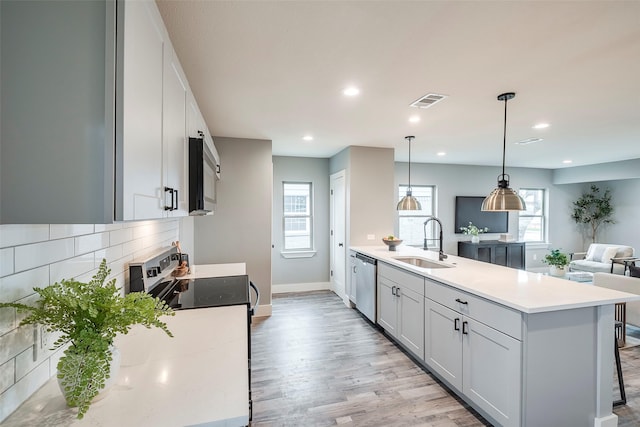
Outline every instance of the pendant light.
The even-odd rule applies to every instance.
[[[409,161],[408,165],[409,177],[409,182],[406,194],[397,204],[397,210],[421,210],[421,204],[416,198],[412,196],[412,191],[410,178],[411,174],[411,142],[416,136],[406,136],[404,140],[407,140],[409,144]]]
[[[482,211],[522,211],[527,209],[524,201],[514,190],[509,187],[509,175],[505,173],[506,132],[507,110],[507,101],[515,97],[515,92],[508,92],[499,95],[497,99],[505,103],[503,143],[502,173],[498,178],[498,187],[493,190],[490,195],[485,198],[482,204]]]

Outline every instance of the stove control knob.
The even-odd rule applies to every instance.
[[[150,277],[156,277],[158,273],[158,271],[156,267],[152,267],[151,269],[147,270],[147,276]]]

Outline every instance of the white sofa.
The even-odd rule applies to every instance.
[[[631,277],[617,274],[603,273],[594,273],[593,282],[594,285],[607,288],[634,294],[640,294],[640,278]],[[626,302],[626,323],[629,324],[640,327],[640,301]]]
[[[628,258],[634,256],[634,248],[627,246],[611,244],[606,244],[594,243],[589,246],[588,252],[575,253],[571,254],[571,260],[569,267],[569,271],[585,271],[594,273],[599,272],[613,273],[623,275],[625,270],[625,266],[623,262],[617,263],[612,261],[612,258]]]

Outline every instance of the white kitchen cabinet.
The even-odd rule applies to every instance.
[[[476,298],[461,291],[427,280],[426,284],[425,343],[425,362],[430,369],[441,376],[446,382],[473,402],[503,426],[520,426],[521,388],[521,364],[522,342],[499,330],[482,323],[468,314],[475,309]],[[505,324],[512,324],[510,317],[513,312],[495,304],[482,301],[494,305],[485,312],[505,314]],[[485,310],[478,311],[480,318]]]
[[[188,86],[175,52],[169,43],[165,43],[165,50],[163,96],[163,188],[165,192],[164,209],[167,215],[172,217],[188,215],[188,149],[187,126],[187,98]]]
[[[164,216],[165,191],[162,186],[163,176],[163,83],[165,40],[162,22],[154,2],[145,1],[126,1],[118,19],[123,20],[122,47],[122,72],[119,77],[122,87],[121,129],[122,165],[121,183],[122,187],[122,210],[121,215],[123,220],[134,220],[160,218]]]
[[[378,316],[377,323],[406,348],[421,359],[424,359],[424,278],[401,270],[383,263],[378,264]]]

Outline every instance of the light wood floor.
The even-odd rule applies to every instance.
[[[269,318],[255,319],[252,328],[252,386],[254,406],[252,426],[329,426],[338,425],[374,427],[379,426],[433,426],[444,427],[489,425],[486,421],[420,367],[354,310],[347,308],[336,295],[330,292],[312,292],[310,293],[275,295],[273,299],[273,315]],[[628,404],[613,411],[619,416],[619,427],[640,426],[640,346],[621,350]]]

